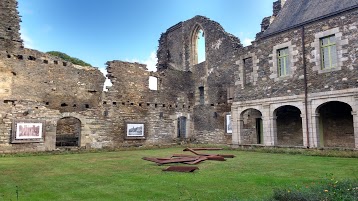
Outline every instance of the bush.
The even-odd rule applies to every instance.
[[[70,56],[64,53],[57,51],[50,51],[45,53],[55,56],[56,56],[64,60],[72,63],[77,65],[84,66],[91,66],[91,64],[85,62],[77,58],[73,57]]]
[[[358,200],[358,179],[350,180],[338,181],[334,179],[332,175],[330,175],[330,178],[327,178],[320,182],[315,184],[310,185],[303,187],[297,187],[297,186],[290,188],[279,189],[275,189],[272,198],[267,200],[274,201],[291,201],[289,200],[298,201],[354,201]]]

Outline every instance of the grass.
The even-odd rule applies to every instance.
[[[219,200],[261,200],[271,196],[274,189],[295,185],[304,186],[314,183],[325,178],[327,174],[333,174],[336,180],[342,180],[348,178],[358,178],[358,160],[354,158],[345,158],[266,153],[231,150],[213,151],[204,151],[213,153],[232,154],[237,156],[224,162],[214,161],[206,161],[198,165],[200,170],[193,173],[162,172],[163,166],[158,166],[151,162],[142,160],[142,156],[167,157],[174,153],[182,153],[182,148],[167,148],[161,149],[124,151],[57,155],[44,155],[20,157],[6,157],[0,158],[0,200],[16,200],[16,191],[18,191],[19,200],[107,200]]]

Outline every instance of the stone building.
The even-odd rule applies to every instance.
[[[270,146],[340,147],[358,148],[358,107],[357,103],[358,69],[357,53],[358,41],[357,29],[358,21],[358,1],[343,0],[343,1],[334,0],[298,1],[289,0],[285,2],[277,2],[273,5],[281,3],[282,10],[274,12],[272,23],[267,25],[264,18],[262,29],[251,46],[244,48],[237,61],[238,69],[235,80],[236,92],[232,109],[233,131],[232,142],[237,145],[250,144],[259,144]],[[249,59],[251,67],[249,71],[246,64]]]
[[[16,0],[0,1],[0,152],[49,151],[64,148],[96,148],[184,143],[208,143],[215,144],[305,147],[333,147],[358,148],[358,88],[358,64],[357,58],[358,46],[357,25],[358,0],[324,0],[308,1],[280,0],[273,3],[273,15],[263,19],[260,32],[250,46],[243,47],[238,38],[228,33],[216,22],[202,16],[197,16],[172,26],[161,35],[159,40],[157,72],[149,72],[144,64],[116,61],[107,62],[107,77],[114,84],[105,92],[101,92],[105,78],[97,68],[78,66],[41,52],[24,48],[19,34],[20,20],[16,7]],[[158,90],[150,90],[148,80],[151,76],[158,80]]]

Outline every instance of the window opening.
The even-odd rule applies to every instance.
[[[288,63],[289,56],[288,51],[288,47],[284,48],[277,50],[277,60],[278,70],[279,76],[285,76],[289,74],[290,74],[290,69]]]
[[[205,55],[205,37],[204,33],[202,29],[199,29],[198,33],[197,34],[197,49],[198,63],[200,63],[206,60]]]
[[[203,105],[205,104],[204,95],[204,87],[202,86],[200,87],[199,88],[199,94],[200,104]]]
[[[149,89],[152,90],[158,90],[158,79],[157,77],[149,76]]]
[[[328,69],[335,68],[337,65],[337,55],[336,44],[336,40],[334,35],[332,35],[320,39],[321,51],[322,69]]]

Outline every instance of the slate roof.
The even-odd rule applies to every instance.
[[[276,18],[269,27],[263,34],[261,37],[269,36],[301,25],[307,23],[327,17],[331,15],[335,14],[352,9],[358,8],[358,0],[287,0],[283,7]]]

